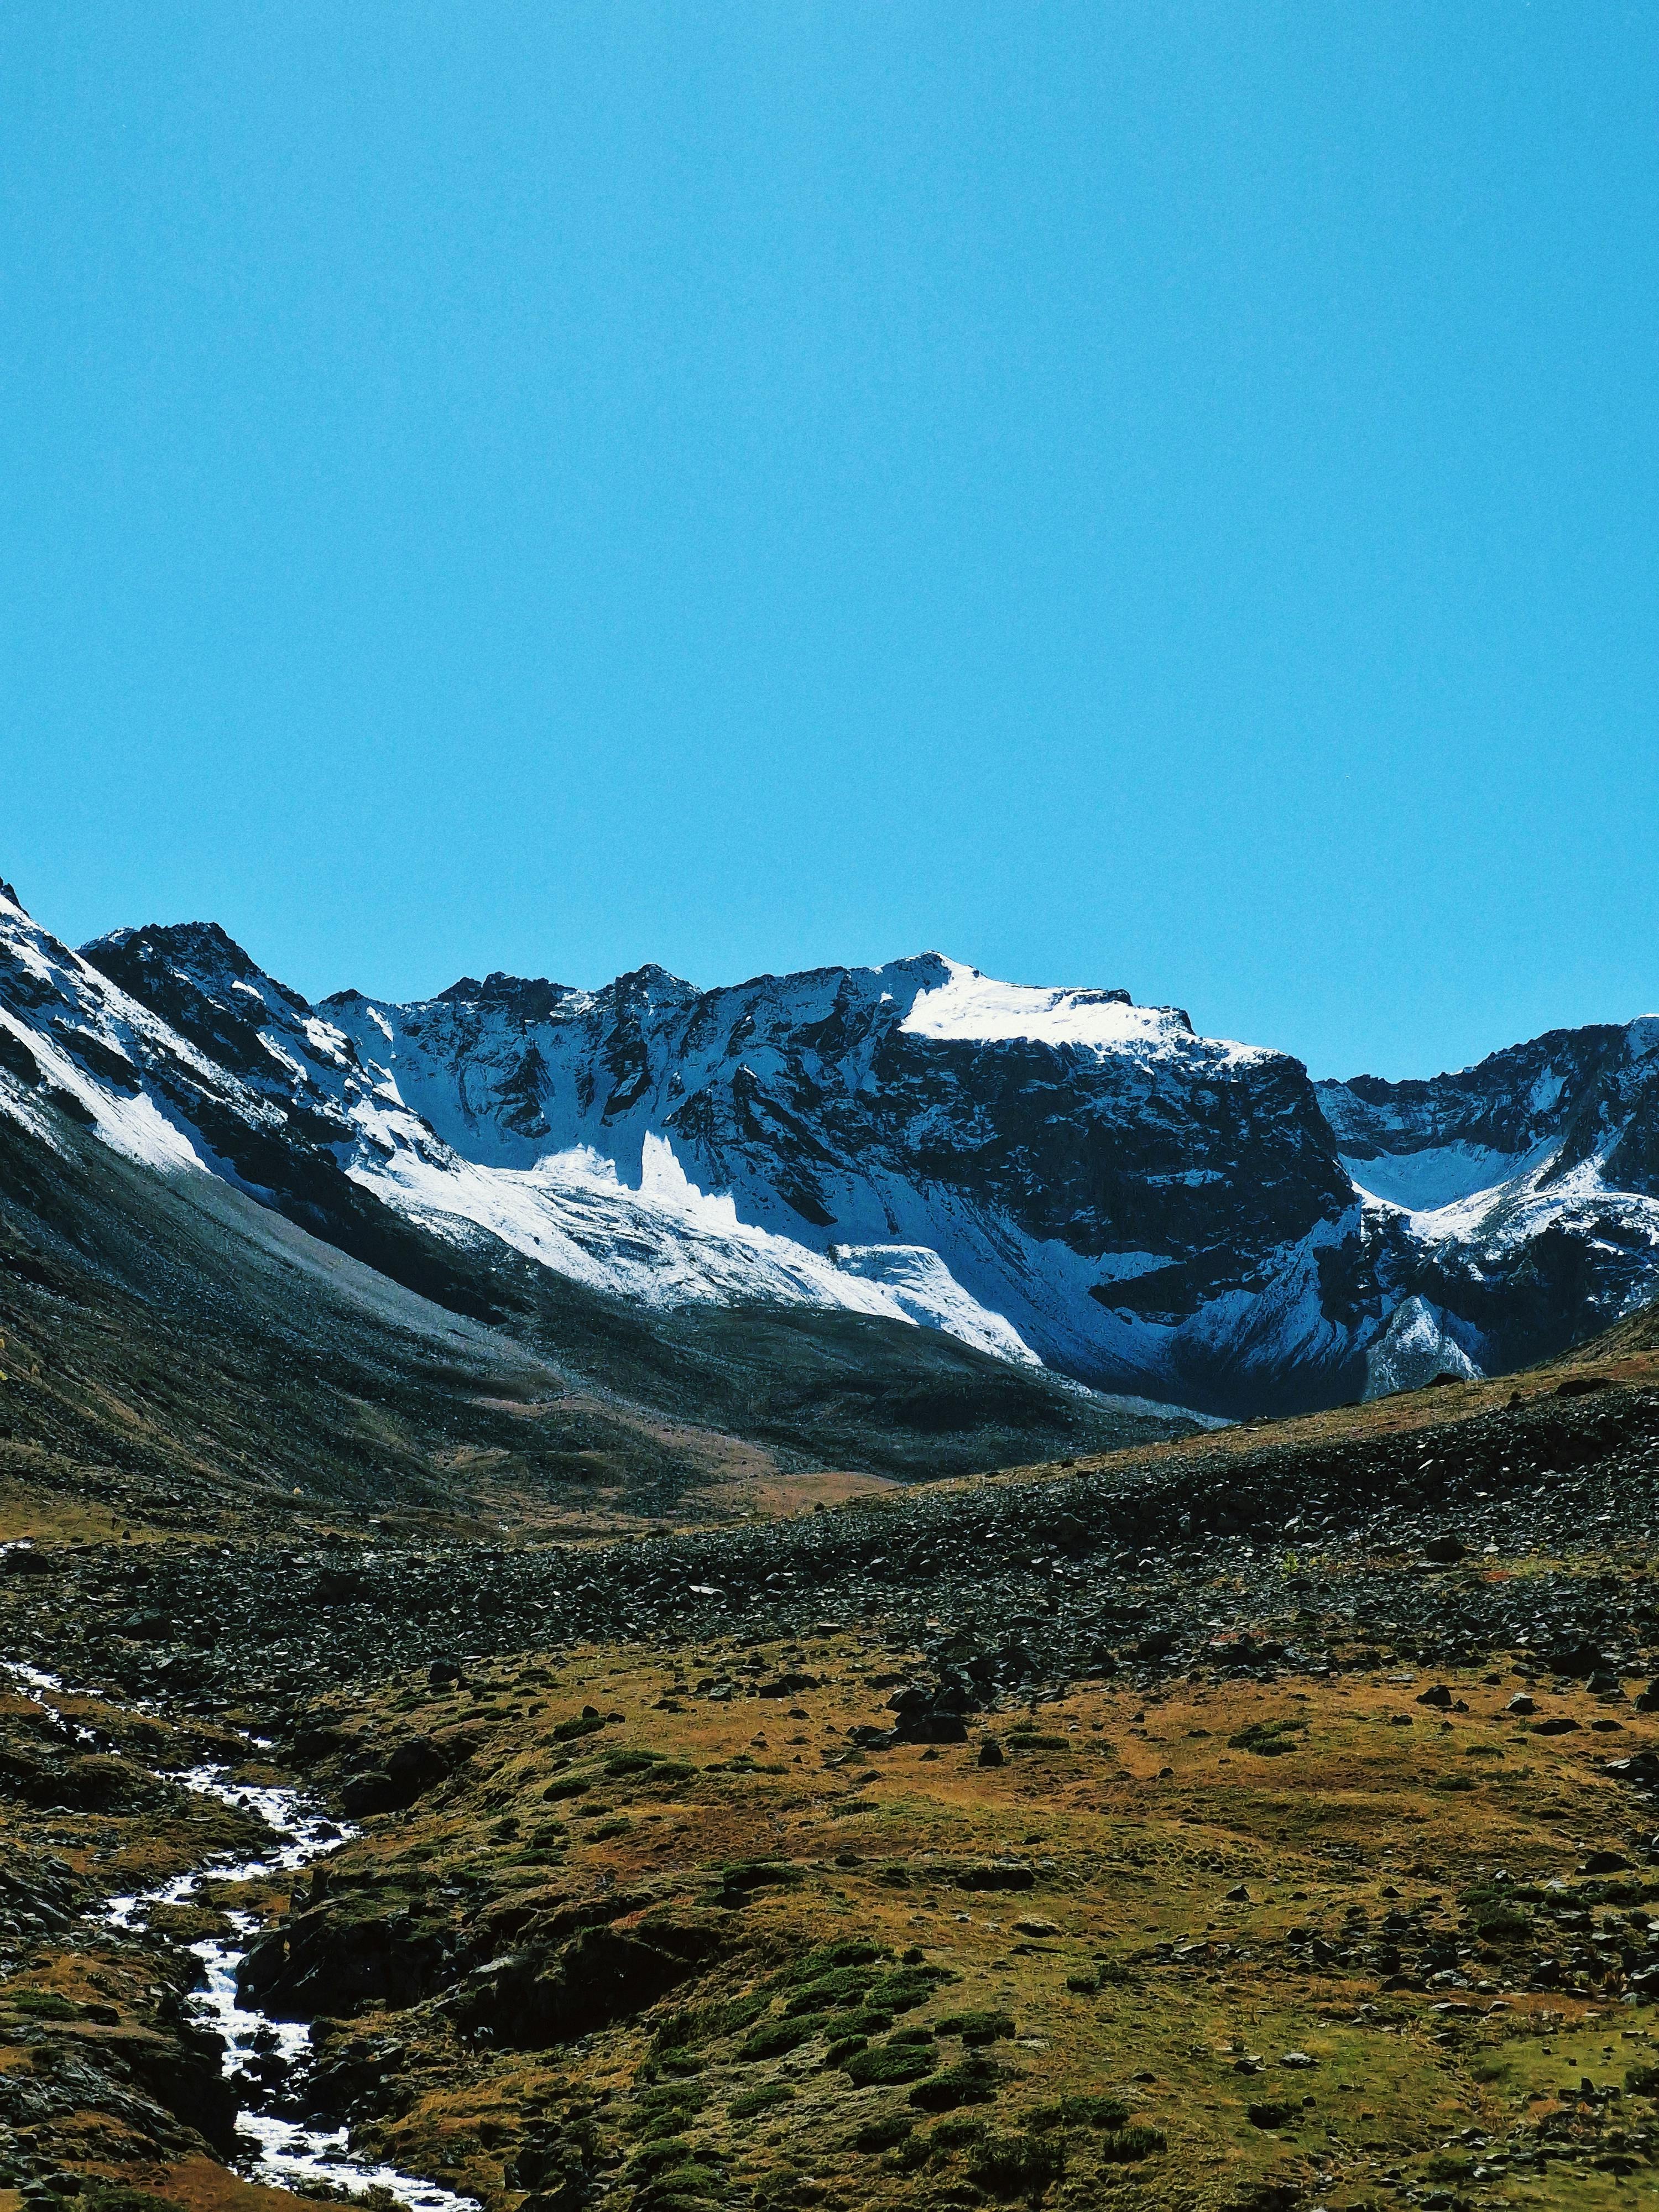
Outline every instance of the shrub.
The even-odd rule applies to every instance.
[[[813,1949],[793,1966],[772,1978],[773,1986],[793,1986],[818,1979],[833,1971],[848,1967],[877,1965],[890,1954],[873,1942],[860,1939],[848,1939]]]
[[[864,1996],[875,1978],[874,1970],[867,1966],[850,1965],[834,1969],[799,1988],[789,1999],[785,2010],[793,2013],[819,2009],[829,2006],[855,2003]]]
[[[665,1754],[645,1750],[624,1750],[610,1754],[603,1760],[603,1771],[609,1778],[620,1778],[646,1772],[660,1762]]]
[[[547,1785],[542,1793],[544,1800],[552,1801],[573,1798],[586,1793],[593,1786],[591,1779],[576,1776],[557,1778]]]
[[[550,1732],[554,1740],[562,1742],[574,1741],[599,1730],[605,1725],[603,1719],[596,1715],[582,1715],[568,1720],[556,1725]]]
[[[763,2087],[733,2099],[729,2108],[732,2116],[736,2118],[747,2118],[793,2100],[796,2092],[786,2084],[777,2083]]]
[[[677,2135],[661,2138],[647,2144],[635,2153],[624,2170],[625,2178],[633,2181],[653,2177],[664,2171],[684,2163],[694,2155],[696,2147],[684,2136]]]
[[[724,1889],[728,1893],[742,1895],[766,1887],[797,1886],[805,1879],[801,1869],[786,1862],[750,1861],[732,1863],[722,1870],[721,1880]]]
[[[948,2112],[964,2104],[988,2102],[996,2095],[1000,2078],[995,2069],[981,2060],[971,2059],[921,2081],[909,2092],[908,2102],[918,2110]]]
[[[1252,1723],[1228,1738],[1229,1747],[1265,1756],[1277,1756],[1302,1747],[1287,1739],[1297,1732],[1305,1730],[1310,1723],[1296,1717]]]
[[[1252,2124],[1261,2129],[1277,2129],[1284,2127],[1300,2116],[1301,2109],[1299,2106],[1276,2100],[1264,2100],[1246,2106],[1246,2116]]]
[[[828,2024],[828,2015],[820,2014],[764,2022],[752,2031],[735,2054],[739,2062],[749,2063],[784,2055],[820,2033]]]
[[[714,2170],[696,2161],[690,2161],[662,2172],[638,2200],[642,2207],[648,2206],[652,2212],[678,2212],[678,2206],[696,2203],[714,2196],[721,2187],[721,2176]]]
[[[924,1966],[904,1966],[877,1980],[868,1991],[869,2001],[877,2007],[895,2013],[910,2010],[927,2001],[940,1984],[955,1978],[947,1970]]]
[[[915,2081],[930,2072],[935,2061],[931,2045],[894,2041],[866,2047],[848,2057],[843,2065],[849,2080],[857,2087]]]
[[[637,2131],[671,2130],[676,2131],[708,2104],[708,2091],[691,2083],[652,2086],[635,2097],[633,2112],[623,2123]]]
[[[1028,2126],[1039,2130],[1068,2127],[1089,2127],[1101,2129],[1121,2129],[1128,2121],[1128,2108],[1115,2097],[1096,2094],[1079,2094],[1065,2097],[1056,2102],[1038,2108],[1029,2116]]]
[[[933,2154],[926,2141],[914,2136],[901,2143],[882,2160],[884,2169],[902,2173],[909,2173],[927,2164]]]
[[[968,2168],[970,2180],[991,2195],[1006,2200],[1023,2197],[1036,2198],[1065,2172],[1066,2155],[1063,2143],[1043,2136],[988,2136],[976,2149]]]
[[[1133,2162],[1166,2150],[1167,2141],[1163,2130],[1149,2126],[1139,2124],[1103,2133],[1097,2146],[1102,2161]]]
[[[907,2139],[912,2132],[915,2123],[900,2116],[890,2115],[872,2120],[860,2128],[852,2139],[852,2147],[860,2153],[870,2154],[890,2148]]]
[[[1514,1907],[1500,1907],[1481,1919],[1477,1929],[1481,1940],[1490,1942],[1521,1940],[1529,1936],[1533,1928],[1528,1914]]]
[[[765,1992],[754,1992],[744,1996],[678,2009],[659,2023],[653,2033],[653,2046],[659,2053],[684,2050],[684,2046],[737,2033],[754,2021],[769,2008],[770,1999]]]
[[[958,2037],[966,2045],[985,2045],[1000,2039],[1011,2038],[1016,2033],[1016,2024],[1012,2017],[1006,2013],[990,2010],[973,2010],[943,2017],[936,2022],[936,2032],[941,2035]]]

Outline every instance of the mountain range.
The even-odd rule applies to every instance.
[[[12,1287],[66,1269],[131,1302],[130,1324],[170,1328],[187,1308],[219,1319],[190,1329],[191,1358],[234,1322],[262,1350],[292,1339],[298,1358],[365,1362],[337,1387],[355,1404],[386,1403],[392,1369],[407,1386],[410,1464],[472,1451],[524,1461],[523,1446],[459,1433],[489,1403],[582,1403],[586,1428],[543,1452],[670,1484],[714,1447],[761,1446],[781,1465],[957,1468],[1177,1432],[1204,1419],[1307,1409],[1547,1357],[1659,1294],[1659,1018],[1557,1031],[1425,1082],[1316,1082],[1286,1053],[1200,1036],[1179,1007],[1135,1006],[1125,990],[1012,986],[930,951],[876,969],[828,968],[705,991],[649,965],[597,990],[495,974],[406,1005],[346,990],[314,1005],[270,976],[213,923],[122,929],[71,952],[0,885],[0,1200]]]

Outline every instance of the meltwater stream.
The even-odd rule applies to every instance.
[[[252,1881],[298,1870],[338,1849],[355,1832],[305,1808],[297,1792],[276,1787],[247,1787],[228,1781],[224,1769],[205,1766],[166,1775],[168,1781],[258,1814],[280,1839],[276,1850],[248,1861],[224,1854],[155,1888],[109,1900],[101,1916],[109,1926],[131,1930],[149,1905],[187,1902],[203,1881]],[[385,2166],[368,2166],[352,2159],[346,2150],[346,2130],[320,2130],[272,2112],[243,2106],[236,2124],[248,2156],[238,2163],[252,2180],[291,2189],[322,2180],[357,2194],[381,2187],[418,2212],[480,2212],[476,2201]],[[225,2046],[223,2072],[243,2083],[275,2055],[287,2071],[297,2065],[308,2044],[305,2024],[279,2021],[239,2004],[236,1972],[259,1927],[255,1915],[233,1912],[231,1939],[207,1939],[187,1947],[202,1965],[204,1981],[188,2001],[196,2018],[220,2035]],[[6,1668],[38,1702],[72,1694],[56,1677],[9,1661]]]

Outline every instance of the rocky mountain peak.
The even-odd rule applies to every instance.
[[[549,1018],[562,1004],[586,996],[574,988],[544,978],[524,978],[494,970],[483,981],[464,976],[437,995],[437,1003],[500,1008],[514,1018],[527,1021]],[[322,1002],[326,1006],[346,1002],[362,994],[346,991]]]
[[[193,921],[173,925],[155,924],[117,929],[81,948],[82,956],[100,967],[105,958],[169,964],[204,981],[247,981],[256,978],[270,982],[248,953],[216,921]],[[286,997],[301,1005],[305,1003],[284,987],[276,986]]]
[[[191,922],[121,928],[81,947],[80,957],[134,1000],[149,1008],[206,1054],[242,1075],[272,1073],[277,1064],[267,1033],[274,1030],[291,1035],[312,1012],[303,996],[269,976],[217,923]]]

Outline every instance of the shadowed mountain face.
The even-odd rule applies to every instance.
[[[163,1182],[210,1176],[429,1303],[660,1409],[848,1465],[886,1464],[863,1430],[871,1373],[889,1374],[907,1434],[1017,1433],[1024,1419],[1140,1419],[1048,1378],[1221,1413],[1291,1409],[1541,1357],[1609,1323],[1659,1288],[1659,1022],[1557,1033],[1429,1084],[1314,1084],[1288,1055],[1199,1036],[1180,1009],[1135,1007],[1124,992],[1006,986],[932,953],[873,969],[827,969],[706,992],[647,967],[596,992],[495,975],[406,1006],[345,992],[313,1008],[210,924],[121,931],[72,955],[8,899],[0,905],[0,1106],[15,1127],[51,1148],[72,1127],[85,1158],[112,1154]]]
[[[1542,1188],[1558,1188],[1577,1167],[1595,1164],[1611,1187],[1659,1198],[1659,1088],[1654,1056],[1659,1049],[1659,1025],[1650,1020],[1553,1032],[1492,1055],[1472,1068],[1427,1079],[1392,1084],[1369,1076],[1317,1085],[1320,1102],[1356,1180],[1405,1205],[1434,1207],[1462,1200],[1535,1161]]]
[[[1316,1086],[1344,1166],[1366,1200],[1361,1239],[1385,1254],[1374,1262],[1380,1282],[1405,1290],[1428,1308],[1443,1334],[1446,1369],[1460,1372],[1466,1359],[1492,1373],[1548,1355],[1641,1307],[1659,1288],[1659,1021],[1555,1031],[1495,1054],[1471,1068],[1425,1081],[1389,1084],[1369,1077]]]

